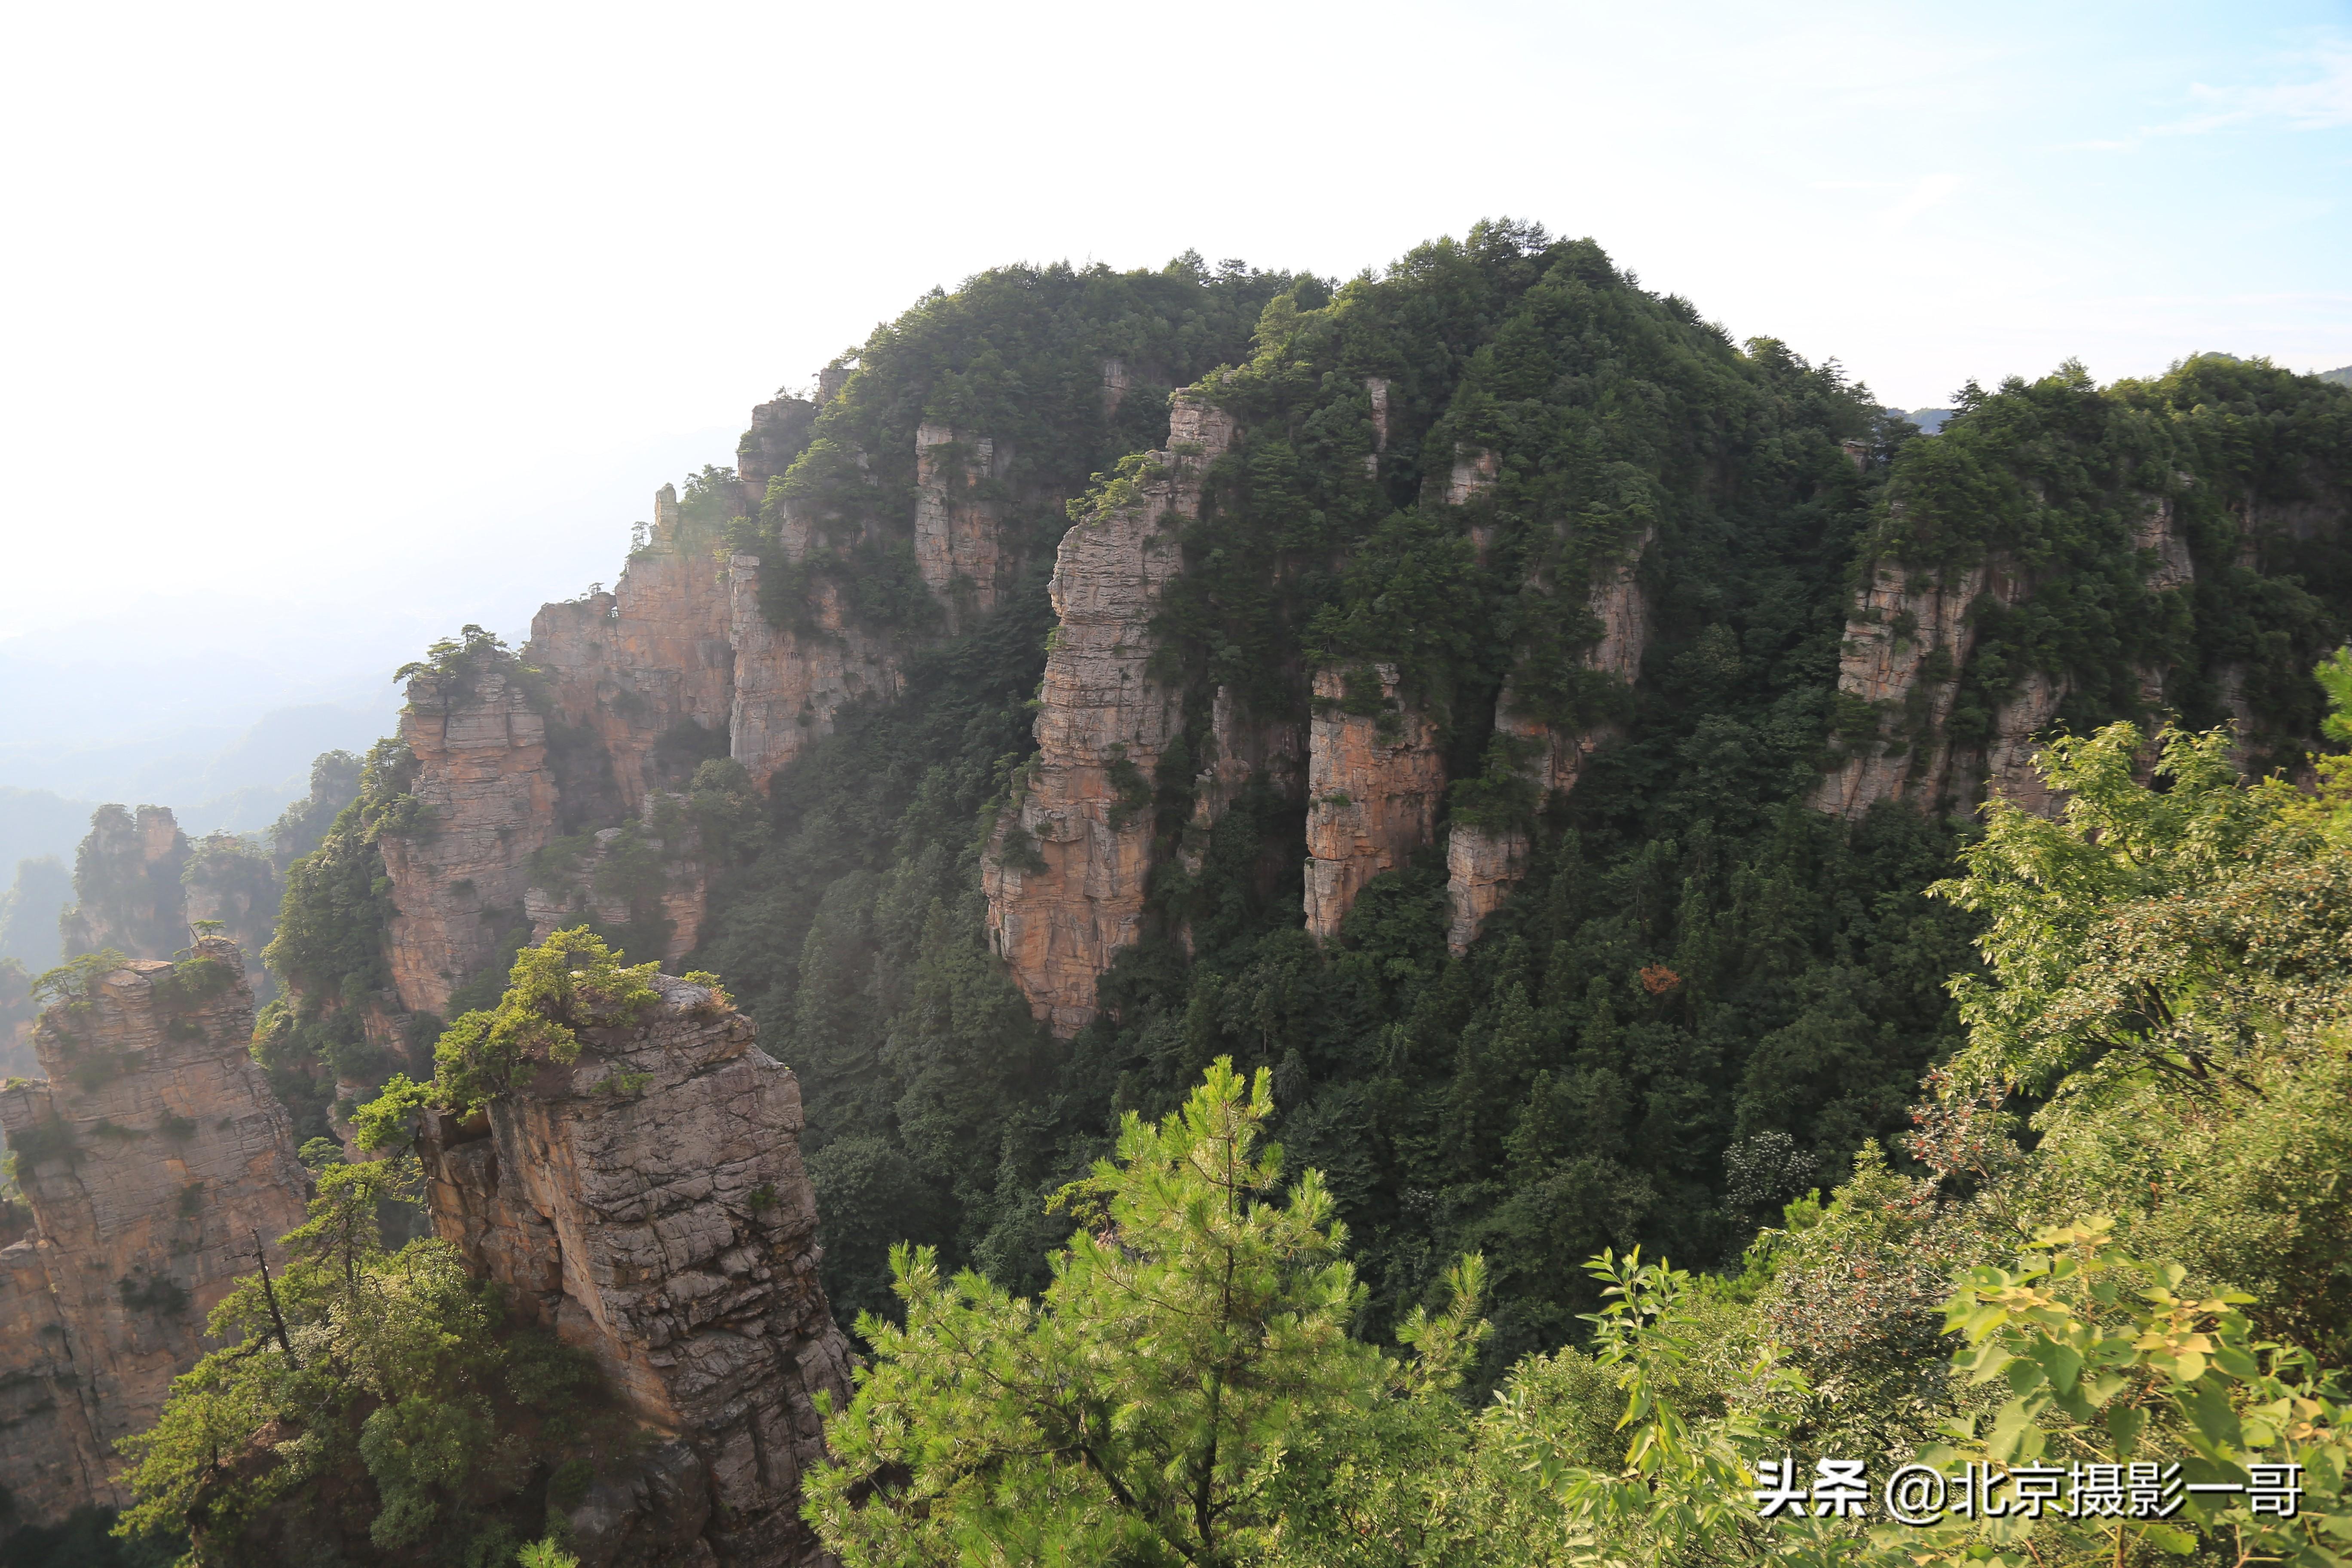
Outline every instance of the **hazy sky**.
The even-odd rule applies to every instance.
[[[464,618],[520,633],[532,605],[611,575],[650,490],[695,462],[727,461],[749,405],[812,373],[926,289],[1012,258],[1156,266],[1181,249],[1344,276],[1491,214],[1593,237],[1652,287],[1683,293],[1738,335],[1777,334],[1811,358],[1837,357],[1890,404],[1940,405],[1962,380],[2043,372],[2071,354],[2107,379],[2212,348],[2318,369],[2352,362],[2352,5],[2342,4],[1370,5],[513,5],[10,6],[0,22],[10,81],[0,105],[0,648],[170,654],[158,677],[198,683],[207,659],[271,668],[316,691],[388,664]]]

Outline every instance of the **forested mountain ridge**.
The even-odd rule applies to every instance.
[[[2316,725],[2311,663],[2346,627],[2345,395],[2308,378],[2217,357],[2103,390],[2074,371],[1977,394],[1941,436],[1920,438],[1840,377],[1767,341],[1735,346],[1684,302],[1643,292],[1591,244],[1496,223],[1348,284],[1181,262],[1156,275],[1007,268],[924,301],[823,379],[822,403],[763,406],[730,471],[708,469],[658,515],[614,595],[548,608],[520,658],[473,636],[417,668],[402,739],[373,760],[369,791],[289,900],[277,960],[299,995],[264,1033],[284,1063],[337,1052],[346,1086],[376,1080],[530,933],[585,914],[623,944],[719,972],[805,1082],[833,1299],[845,1312],[882,1301],[883,1249],[908,1234],[1030,1282],[1054,1232],[1036,1199],[1084,1163],[1121,1106],[1162,1110],[1215,1054],[1276,1068],[1287,1147],[1330,1175],[1385,1315],[1419,1298],[1454,1252],[1481,1244],[1496,1268],[1496,1361],[1566,1336],[1590,1296],[1571,1260],[1641,1239],[1696,1260],[1733,1253],[1770,1205],[1838,1175],[1864,1139],[1896,1130],[1921,1070],[1958,1037],[1943,980],[1969,964],[1967,916],[1924,901],[1988,773],[2014,781],[2032,734],[2173,708],[2195,723],[2236,714],[2264,760]],[[1729,1178],[1771,1136],[1794,1144],[1769,1177]]]
[[[331,1133],[350,1153],[509,1018],[525,945],[583,925],[747,1014],[766,1050],[798,1074],[825,1292],[838,1318],[937,1308],[887,1257],[904,1240],[1033,1297],[1089,1246],[1077,1183],[1135,1113],[1239,1117],[1320,1178],[1300,1223],[1345,1222],[1353,1331],[1377,1344],[1450,1332],[1446,1378],[1525,1395],[1609,1298],[1585,1259],[1610,1247],[1724,1271],[1714,1289],[1802,1316],[1813,1271],[1910,1245],[1864,1216],[1966,1197],[1981,1176],[1915,1127],[1922,1076],[1969,1039],[1999,911],[1983,898],[1923,898],[1970,850],[1988,796],[2042,821],[2153,766],[2153,742],[2111,731],[2089,782],[2053,789],[2033,760],[2046,739],[2119,721],[2237,726],[2165,778],[2286,770],[2307,783],[2326,700],[2312,668],[2352,629],[2352,392],[2219,354],[2103,389],[2078,369],[1967,392],[1933,437],[1770,339],[1735,344],[1686,302],[1645,292],[1593,245],[1496,222],[1343,284],[1184,258],[1156,273],[1006,268],[929,297],[821,376],[816,397],[761,405],[736,458],[663,493],[614,589],[546,606],[520,650],[470,626],[404,671],[409,705],[315,852],[292,863],[267,962],[283,984],[254,1041],[303,1139]],[[1912,1315],[1965,1253],[1945,1217],[1897,1292]],[[1485,1328],[1429,1326],[1466,1288],[1469,1253]],[[1775,1217],[1815,1239],[1746,1253]],[[1808,1194],[1847,1184],[1829,1223]]]

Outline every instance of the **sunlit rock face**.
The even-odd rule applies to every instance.
[[[1307,844],[1304,893],[1307,930],[1321,940],[1336,935],[1360,891],[1375,875],[1404,866],[1415,851],[1433,842],[1436,812],[1445,784],[1435,725],[1401,694],[1397,666],[1373,666],[1379,699],[1352,704],[1345,672],[1334,668],[1318,672],[1314,683],[1314,712],[1309,725]]]
[[[827,1562],[798,1514],[801,1476],[824,1458],[817,1394],[844,1408],[850,1394],[850,1353],[817,1279],[816,1205],[799,1155],[802,1107],[795,1076],[759,1050],[751,1021],[704,987],[665,975],[654,981],[661,1000],[638,1027],[587,1031],[577,1064],[551,1068],[473,1120],[430,1119],[422,1146],[434,1224],[478,1275],[506,1284],[520,1311],[593,1356],[628,1407],[660,1440],[639,1461],[600,1479],[572,1516],[573,1550],[593,1564],[720,1563],[765,1568]]]
[[[0,1125],[13,1152],[31,1224],[0,1250],[0,1476],[23,1521],[55,1519],[83,1504],[125,1505],[113,1443],[156,1422],[174,1378],[200,1357],[205,1319],[267,1247],[303,1219],[308,1176],[295,1158],[291,1121],[248,1054],[254,1012],[242,954],[233,942],[207,935],[178,963],[140,960],[96,980],[85,998],[50,1006],[33,1037],[46,1079],[0,1089]]]
[[[1037,1016],[1060,1035],[1073,1034],[1096,1016],[1095,980],[1139,933],[1153,851],[1152,783],[1162,755],[1182,727],[1181,693],[1150,674],[1150,625],[1163,588],[1183,570],[1178,531],[1200,515],[1202,474],[1235,439],[1233,419],[1195,395],[1179,392],[1171,406],[1170,447],[1157,452],[1132,493],[1096,510],[1063,536],[1050,588],[1058,625],[1047,658],[1035,730],[1039,751],[998,824],[982,867],[989,936]]]

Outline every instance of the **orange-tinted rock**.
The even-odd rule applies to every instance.
[[[570,1517],[572,1549],[589,1563],[636,1565],[721,1563],[750,1568],[796,1568],[829,1562],[798,1515],[801,1477],[824,1458],[817,1395],[843,1408],[850,1394],[850,1353],[819,1284],[816,1206],[797,1145],[803,1112],[795,1077],[757,1048],[751,1022],[702,988],[663,975],[651,1017],[636,1027],[590,1031],[576,1065],[549,1068],[469,1123],[430,1118],[421,1147],[434,1224],[476,1274],[508,1285],[516,1310],[592,1355],[653,1442],[623,1474],[604,1474]]]
[[[34,1042],[47,1079],[0,1089],[0,1123],[13,1150],[37,1234],[0,1251],[0,1479],[26,1520],[53,1519],[81,1504],[123,1505],[111,1444],[154,1424],[174,1378],[199,1357],[205,1316],[254,1264],[255,1232],[270,1244],[303,1219],[306,1173],[295,1160],[290,1120],[247,1052],[254,1015],[241,953],[225,938],[200,937],[184,963],[140,961],[100,979],[79,1006],[53,1005],[37,1026]]]
[[[1000,822],[982,868],[990,940],[1040,1018],[1066,1037],[1096,1016],[1095,980],[1139,932],[1152,851],[1152,784],[1162,752],[1182,726],[1181,694],[1149,675],[1150,624],[1164,585],[1182,571],[1177,530],[1199,514],[1201,473],[1234,441],[1234,421],[1193,395],[1180,392],[1172,403],[1169,449],[1153,454],[1157,468],[1125,505],[1102,508],[1072,526],[1060,543],[1050,591],[1059,625],[1048,654],[1035,731],[1040,751]]]
[[[913,542],[917,566],[923,582],[946,608],[950,629],[964,629],[995,607],[1000,586],[1003,508],[997,489],[1010,467],[1011,451],[988,437],[926,422],[917,433],[917,479]]]
[[[400,735],[416,759],[417,826],[378,838],[395,907],[387,935],[387,959],[404,1009],[442,1014],[451,993],[499,958],[501,937],[523,923],[530,857],[555,836],[558,794],[548,763],[545,723],[517,683],[499,668],[476,673],[470,684],[428,673],[411,680]]]
[[[609,764],[619,812],[633,815],[657,788],[684,782],[695,758],[713,747],[660,750],[664,739],[689,723],[711,737],[724,736],[730,719],[734,656],[730,641],[730,584],[717,535],[685,524],[671,486],[656,495],[656,519],[646,544],[633,552],[613,593],[544,605],[534,618],[527,658],[545,671],[556,717],[593,735]],[[564,779],[566,793],[582,796],[602,781]]]
[[[1305,903],[1307,929],[1320,940],[1335,935],[1358,894],[1375,875],[1404,866],[1413,852],[1432,842],[1437,805],[1445,783],[1433,725],[1400,697],[1398,667],[1384,664],[1372,667],[1381,694],[1376,712],[1348,712],[1345,672],[1328,668],[1316,674],[1309,740]]]

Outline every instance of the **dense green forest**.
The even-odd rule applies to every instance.
[[[1766,1524],[1752,1498],[1768,1458],[2080,1463],[2185,1458],[2210,1481],[2291,1452],[2310,1468],[2311,1518],[2346,1519],[2334,1379],[2352,1342],[2352,1233],[2337,1187],[2352,964],[2352,809],[2341,764],[2352,679],[2352,555],[2336,518],[2352,468],[2352,392],[2221,354],[2102,388],[2077,367],[1958,395],[1954,419],[1926,437],[1841,373],[1643,289],[1592,244],[1494,222],[1345,282],[1181,258],[1157,273],[1007,268],[930,296],[871,338],[753,516],[728,468],[690,479],[682,504],[743,549],[773,548],[790,503],[820,502],[836,545],[761,580],[767,614],[796,626],[814,574],[909,648],[896,700],[852,707],[756,797],[733,763],[702,762],[688,797],[718,871],[694,968],[715,973],[801,1084],[831,1302],[874,1360],[809,1507],[845,1563],[1293,1563],[2342,1561],[2352,1537],[2198,1502],[2177,1521],[1879,1539],[1842,1517]],[[1102,1016],[1066,1040],[1044,1029],[986,942],[980,861],[1026,759],[1053,616],[1045,587],[1061,531],[1167,438],[1171,394],[1189,384],[1239,418],[1152,628],[1158,674],[1184,693],[1185,737],[1139,790],[1160,845],[1142,938],[1101,979]],[[1257,720],[1304,722],[1313,674],[1380,661],[1439,727],[1452,822],[1526,830],[1531,870],[1465,955],[1451,956],[1442,852],[1374,880],[1329,943],[1302,928],[1306,805],[1255,784],[1181,858],[1215,692]],[[442,1064],[374,1115],[479,1098],[465,1045],[527,1010],[531,949],[460,988],[447,1019],[410,1016],[405,1065],[361,1026],[386,984],[382,833],[402,826],[415,760],[385,742],[289,872],[256,1050],[307,1137],[326,1131],[331,1084]],[[457,1455],[573,1424],[581,1460],[606,1438],[599,1394],[438,1268],[436,1244],[371,1229],[384,1199],[322,1153],[322,1194],[290,1292],[318,1342],[383,1328],[337,1304],[380,1279],[375,1312],[432,1325],[444,1349],[409,1369],[362,1346],[373,1375],[472,1389]],[[403,1549],[511,1553],[540,1531],[546,1478],[498,1489],[377,1474],[352,1395],[261,1359],[209,1363],[142,1448],[141,1525],[168,1527],[208,1435],[305,1401]],[[1996,555],[2035,574],[2032,595],[1977,606],[1978,640],[1939,735],[1916,704],[1882,714],[1837,691],[1853,592],[1876,562],[1948,571]],[[2061,819],[1884,804],[1849,823],[1808,804],[1824,768],[1864,746],[1982,748],[2000,703],[2033,671],[2066,679],[2047,770],[2067,803]],[[924,422],[988,432],[1014,454],[992,489],[1022,577],[992,615],[952,635],[897,535]],[[1638,680],[1597,679],[1583,584],[1638,551],[1651,626]],[[1538,799],[1494,716],[1503,691],[1550,725],[1610,733],[1566,798]],[[2157,500],[2179,519],[2194,580],[2157,591],[2136,528]],[[1494,485],[1465,506],[1443,500],[1458,451],[1492,454]],[[436,649],[449,669],[517,658],[483,635]],[[1384,437],[1370,466],[1369,377],[1387,382]],[[222,1328],[265,1336],[248,1291]],[[2251,545],[2256,511],[2291,521]]]

